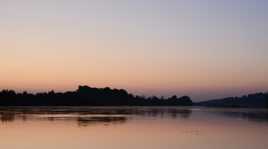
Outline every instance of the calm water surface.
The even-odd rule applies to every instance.
[[[240,109],[227,109],[205,108],[194,107],[190,108],[182,108],[166,107],[156,108],[126,107],[122,108],[114,107],[107,108],[73,107],[63,107],[53,108],[49,107],[35,108],[31,107],[25,108],[0,108],[0,148],[3,149],[180,149],[267,149],[268,145],[268,110]]]

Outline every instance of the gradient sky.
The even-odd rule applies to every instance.
[[[268,90],[268,0],[112,0],[0,0],[0,89],[7,88],[19,90],[27,90],[32,92],[49,90],[53,89],[57,91],[74,90],[80,84],[101,87],[109,86],[116,88],[124,88],[135,94],[150,95],[154,94],[167,96],[172,94],[183,95],[190,95],[195,100],[200,100],[228,96],[240,95],[248,93]]]

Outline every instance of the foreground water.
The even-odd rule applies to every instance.
[[[268,110],[240,109],[229,109],[201,108],[197,107],[187,108],[162,107],[157,108],[127,107],[122,108],[114,107],[107,108],[73,107],[61,107],[55,108],[49,107],[35,108],[31,107],[25,108],[0,108],[0,148],[3,149],[180,149],[254,149],[266,149],[268,145]]]

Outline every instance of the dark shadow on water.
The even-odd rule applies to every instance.
[[[5,123],[6,122],[11,122],[15,120],[15,116],[16,114],[12,112],[1,112],[0,114],[1,122]]]
[[[149,117],[160,118],[173,118],[171,119],[181,118],[186,119],[190,117],[192,112],[190,108],[163,107],[0,107],[0,119],[2,123],[12,122],[18,120],[24,121],[37,120],[44,120],[53,122],[56,121],[77,121],[79,126],[87,126],[93,124],[102,124],[106,125],[111,124],[123,124],[129,120],[133,116]]]
[[[268,123],[268,112],[224,112],[221,114],[225,114],[223,115],[234,118],[238,118],[249,121],[260,122],[264,122]]]
[[[77,118],[78,125],[82,127],[88,126],[93,124],[97,124],[101,123],[105,125],[114,124],[122,124],[126,122],[128,120],[127,117],[122,117],[124,116],[118,117],[109,116],[105,117],[87,117],[85,118],[81,117]]]
[[[193,112],[200,112],[191,108],[185,107],[177,108],[179,107],[0,107],[0,119],[1,123],[9,123],[18,120],[23,122],[25,121],[40,120],[53,122],[62,121],[72,121],[76,122],[80,126],[85,126],[101,124],[105,125],[114,124],[123,124],[127,122],[135,116],[146,118],[165,119],[186,119],[190,118]],[[201,108],[201,110],[220,117],[228,117],[234,120],[238,120],[237,119],[246,121],[268,123],[268,110],[240,109],[219,109]]]
[[[219,108],[221,109],[216,109],[208,110],[209,113],[211,113],[215,114],[219,116],[229,117],[229,118],[248,121],[260,123],[258,122],[267,123],[268,123],[268,110],[264,109],[233,109],[229,108],[223,109]]]

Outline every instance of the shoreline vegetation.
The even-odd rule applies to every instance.
[[[268,108],[268,92],[266,93],[260,93],[250,94],[239,97],[229,97],[220,99],[216,99],[200,102],[194,104],[199,106],[214,107],[223,107],[242,108]]]
[[[0,106],[192,106],[193,104],[192,100],[187,96],[178,97],[174,95],[174,96],[167,98],[163,97],[159,98],[155,96],[151,97],[139,96],[135,96],[129,93],[123,89],[112,89],[108,87],[104,88],[94,88],[86,86],[79,86],[76,91],[70,91],[62,93],[52,91],[48,92],[38,93],[34,94],[25,92],[21,93],[17,93],[12,90],[2,90],[0,93]]]
[[[176,95],[167,98],[163,97],[160,98],[155,96],[149,97],[141,96],[137,96],[129,93],[123,89],[112,89],[108,87],[104,88],[94,88],[87,86],[79,86],[77,90],[64,92],[63,93],[51,91],[50,92],[34,93],[36,94],[26,92],[18,93],[12,90],[2,90],[0,93],[0,106],[196,106],[217,107],[248,108],[268,108],[268,93],[261,93],[251,94],[240,97],[230,97],[221,99],[211,100],[200,102],[193,102],[189,96],[185,96],[177,97]]]

